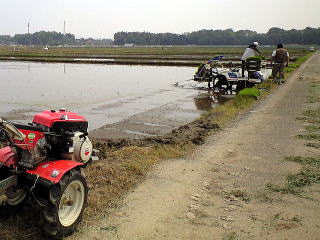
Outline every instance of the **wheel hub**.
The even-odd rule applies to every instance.
[[[85,196],[85,191],[84,186],[82,182],[78,180],[77,180],[70,183],[65,190],[61,198],[59,206],[59,212],[58,212],[60,223],[65,227],[72,225],[77,219],[81,212],[83,207]]]

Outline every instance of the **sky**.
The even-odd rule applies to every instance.
[[[84,37],[103,38],[113,38],[114,33],[121,31],[143,31],[159,33],[165,32],[180,33],[190,32],[205,29],[225,29],[230,28],[235,31],[247,29],[263,33],[267,32],[272,27],[278,27],[286,29],[303,29],[308,26],[320,28],[320,0],[199,0],[75,0],[0,0],[1,13],[0,18],[0,35],[13,35],[19,33],[26,33],[29,21],[31,33],[41,30],[63,32],[63,22],[66,21],[66,32],[75,34],[76,38]]]

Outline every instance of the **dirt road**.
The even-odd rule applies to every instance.
[[[207,142],[196,150],[193,155],[185,159],[170,160],[159,165],[148,175],[147,180],[126,196],[120,209],[116,209],[112,215],[94,226],[87,229],[84,234],[71,236],[70,239],[203,239],[320,239],[320,222],[319,218],[320,208],[320,185],[314,185],[309,189],[312,199],[304,198],[295,195],[278,193],[266,189],[267,183],[278,184],[284,184],[287,174],[300,172],[301,164],[284,161],[286,156],[302,156],[319,155],[320,150],[304,146],[304,141],[294,137],[304,132],[304,122],[295,120],[304,110],[310,107],[315,107],[306,102],[310,80],[319,76],[320,70],[320,55],[318,51],[297,71],[289,78],[286,84],[281,86],[270,96],[259,104],[247,114],[240,117],[227,128],[210,137]]]

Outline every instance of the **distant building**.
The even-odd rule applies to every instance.
[[[136,46],[132,43],[127,43],[123,45],[126,47],[132,47]]]

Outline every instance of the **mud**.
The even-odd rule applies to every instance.
[[[214,120],[215,115],[211,114],[204,118],[195,120],[196,121],[191,122],[172,130],[169,132],[161,136],[146,137],[144,136],[138,139],[130,138],[120,138],[116,139],[104,138],[93,138],[95,145],[101,152],[101,157],[106,157],[109,151],[119,149],[123,147],[130,146],[149,146],[183,144],[181,145],[191,143],[196,145],[200,145],[204,143],[206,138],[212,131],[216,131],[220,129],[219,125],[212,123],[213,118]]]

